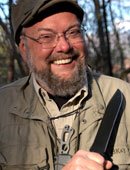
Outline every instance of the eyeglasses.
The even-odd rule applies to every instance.
[[[58,42],[60,37],[64,37],[67,42],[73,44],[75,44],[80,43],[84,41],[83,34],[84,36],[84,31],[83,27],[76,26],[72,28],[71,28],[65,32],[63,33],[58,33],[51,31],[46,31],[44,30],[38,38],[30,37],[32,36],[26,35],[24,32],[22,35],[40,44],[42,44],[42,48],[47,49],[56,47],[56,46]]]

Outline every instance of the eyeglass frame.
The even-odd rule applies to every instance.
[[[45,48],[44,45],[43,46],[44,49],[55,48],[58,42],[60,37],[64,37],[65,40],[69,43],[71,43],[71,41],[74,41],[76,40],[76,36],[77,35],[71,35],[71,31],[75,28],[75,30],[77,26],[77,32],[80,31],[79,33],[80,33],[79,37],[77,37],[78,38],[80,38],[80,40],[76,42],[72,42],[72,44],[75,44],[79,42],[83,42],[84,40],[84,35],[86,31],[84,27],[82,26],[84,25],[78,26],[80,25],[74,25],[74,26],[70,28],[64,32],[58,33],[52,30],[49,30],[45,29],[45,31],[49,31],[51,35],[52,33],[53,35],[54,41],[52,40],[51,39],[49,43],[52,43],[52,46],[49,47],[49,46]],[[43,36],[41,35],[37,38],[32,37],[28,35],[23,32],[22,32],[21,36],[27,37],[28,38],[40,44],[43,44],[46,42],[40,42],[39,40],[43,38]],[[71,38],[73,37],[73,40],[71,39],[70,41],[69,36],[73,36]],[[46,43],[47,45],[47,42]]]

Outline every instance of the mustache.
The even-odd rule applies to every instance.
[[[47,59],[47,62],[50,63],[56,60],[66,59],[70,58],[75,59],[77,59],[79,55],[80,55],[78,51],[70,51],[72,52],[64,53],[63,52],[50,55]]]

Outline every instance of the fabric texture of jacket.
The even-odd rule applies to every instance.
[[[0,89],[0,166],[2,170],[48,170],[46,169],[54,170],[54,166],[55,158],[58,152],[59,143],[57,142],[56,135],[55,131],[47,112],[44,107],[41,103],[34,89],[32,78],[31,76],[19,80],[11,84],[5,86]],[[109,101],[117,89],[120,89],[123,93],[125,97],[125,101],[124,110],[118,130],[112,157],[113,163],[119,166],[119,169],[125,170],[130,169],[130,111],[129,107],[130,95],[130,85],[127,83],[121,80],[107,76],[95,74],[90,76],[89,85],[89,94],[83,102],[82,107],[78,110],[79,114],[75,118],[72,126],[75,132],[72,137],[70,143],[70,147],[69,154],[72,155],[79,149],[89,150],[92,144],[97,133],[98,129],[103,117],[107,105]]]

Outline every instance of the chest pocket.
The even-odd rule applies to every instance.
[[[26,119],[21,121],[16,120],[15,123],[6,125],[0,130],[0,164],[2,168],[2,169],[9,170],[25,170],[23,169],[30,170],[36,170],[41,169],[46,170],[48,166],[48,162],[47,157],[48,153],[47,148],[47,143],[46,138],[47,132],[46,132],[44,127],[44,123],[40,121]]]

